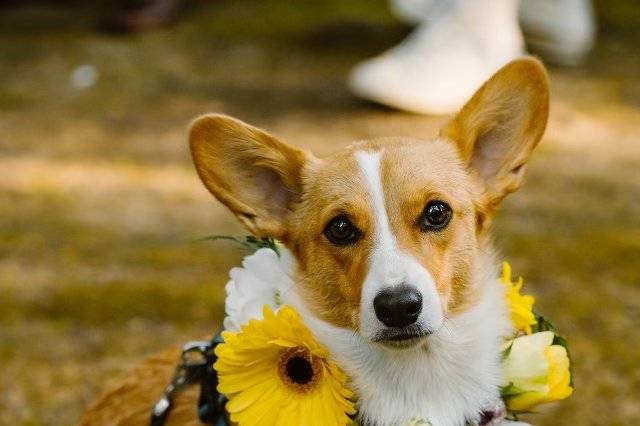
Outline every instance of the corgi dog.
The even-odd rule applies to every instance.
[[[486,413],[500,406],[499,388],[502,383],[500,360],[501,342],[512,329],[503,290],[497,281],[498,265],[490,236],[490,224],[503,197],[522,186],[531,154],[543,135],[548,118],[549,88],[545,69],[536,59],[524,58],[507,64],[488,80],[434,138],[425,140],[399,137],[361,141],[324,159],[279,140],[262,130],[225,115],[205,115],[195,120],[190,130],[190,146],[197,172],[208,190],[233,213],[253,235],[273,237],[283,243],[293,260],[293,289],[285,301],[297,308],[318,339],[325,344],[350,378],[362,424],[381,426],[400,425],[414,418],[423,418],[435,426],[483,424]],[[150,359],[112,387],[85,415],[82,424],[147,425],[149,410],[169,380],[177,355],[173,350]],[[197,425],[195,391],[179,395],[167,424]]]

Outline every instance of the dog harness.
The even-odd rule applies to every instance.
[[[150,426],[163,426],[168,418],[172,408],[175,395],[189,386],[199,384],[200,388],[200,393],[197,406],[197,414],[202,423],[218,426],[229,426],[225,408],[226,398],[217,391],[218,379],[213,366],[217,358],[214,352],[217,345],[223,341],[219,332],[211,341],[192,341],[185,344],[182,348],[181,357],[171,381],[164,391],[163,395],[152,408],[150,419]]]

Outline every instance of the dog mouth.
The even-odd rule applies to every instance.
[[[388,347],[397,348],[406,348],[413,347],[424,341],[425,338],[431,334],[431,331],[418,326],[408,326],[410,327],[395,329],[385,329],[377,333],[373,339],[373,342],[381,344]]]

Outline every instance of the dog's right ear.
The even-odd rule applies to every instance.
[[[261,237],[268,236],[283,240],[287,238],[286,223],[292,204],[299,199],[302,189],[302,172],[307,162],[313,159],[311,154],[282,142],[263,131],[238,120],[224,115],[213,114],[199,117],[192,123],[190,131],[190,148],[197,172],[204,184],[213,195],[230,209],[249,230],[253,234]]]

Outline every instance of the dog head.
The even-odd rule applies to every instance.
[[[522,185],[530,155],[544,133],[548,112],[548,82],[543,66],[534,59],[522,59],[508,64],[483,85],[455,117],[432,139],[389,138],[359,142],[329,157],[320,159],[308,152],[282,142],[264,131],[224,115],[205,115],[194,121],[190,134],[191,151],[199,176],[212,194],[229,208],[254,235],[274,237],[284,243],[298,260],[297,290],[309,309],[320,318],[338,327],[350,328],[368,340],[392,347],[411,347],[439,328],[445,317],[458,315],[474,305],[479,290],[473,278],[480,258],[487,245],[489,224],[502,198]]]

